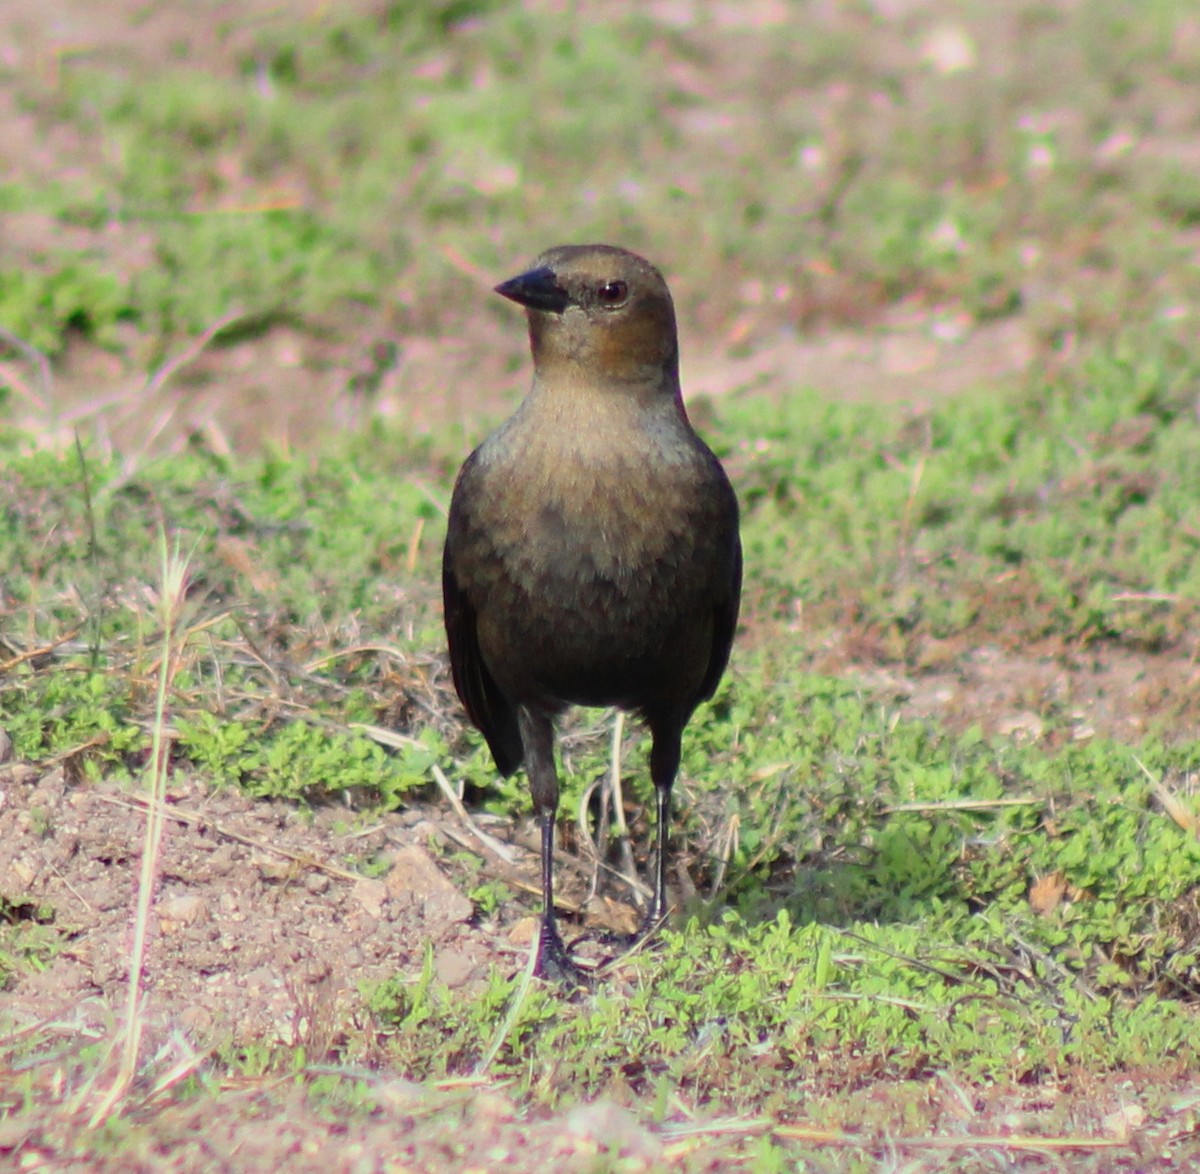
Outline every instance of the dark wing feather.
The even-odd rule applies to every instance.
[[[452,508],[450,536],[447,540],[443,562],[443,588],[444,618],[454,685],[471,721],[484,735],[500,773],[506,776],[512,774],[523,762],[523,746],[515,708],[498,687],[481,655],[478,643],[475,609],[460,588],[453,567],[454,512]]]
[[[733,540],[734,547],[728,594],[718,601],[714,614],[712,646],[708,666],[697,696],[697,702],[706,700],[712,697],[728,662],[738,619],[742,578],[742,550],[735,517]]]

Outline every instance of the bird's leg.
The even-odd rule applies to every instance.
[[[666,893],[670,823],[670,803],[672,787],[678,770],[681,754],[681,731],[677,729],[654,730],[650,764],[652,780],[656,789],[657,837],[657,852],[653,895],[645,915],[639,936],[643,937],[654,931],[667,916],[668,910]]]
[[[534,974],[573,986],[584,982],[584,974],[570,959],[557,927],[553,891],[553,853],[555,821],[558,803],[558,782],[554,759],[554,732],[550,715],[521,706],[518,716],[532,796],[541,831],[541,870],[543,906]]]
[[[670,806],[671,792],[681,756],[681,729],[674,724],[664,727],[652,725],[651,775],[655,786],[657,816],[656,839],[657,844],[652,898],[645,912],[640,928],[633,934],[600,933],[593,936],[605,944],[627,950],[653,935],[665,920],[668,913],[666,889],[670,830]]]

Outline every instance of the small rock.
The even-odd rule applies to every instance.
[[[279,989],[283,984],[283,980],[270,966],[261,966],[246,973],[242,978],[241,983],[247,994],[256,998],[268,993]]]
[[[214,1020],[211,1012],[199,1005],[194,1003],[186,1006],[179,1013],[178,1022],[185,1032],[190,1032],[193,1036],[206,1035],[212,1030]]]
[[[31,806],[55,807],[62,799],[66,790],[66,780],[65,773],[62,767],[55,767],[40,778],[29,800]]]
[[[20,887],[27,888],[31,885],[37,874],[36,870],[25,858],[17,858],[10,864],[10,871],[16,878]]]
[[[475,960],[466,952],[456,949],[443,949],[437,953],[435,960],[435,968],[438,979],[452,989],[462,986],[467,982],[475,968]]]
[[[223,876],[232,871],[236,862],[234,845],[228,843],[223,843],[215,848],[208,857],[207,864],[208,871],[214,876]]]
[[[314,871],[307,874],[304,879],[303,886],[308,893],[318,895],[325,893],[330,888],[330,878],[324,873]]]
[[[421,898],[444,881],[435,861],[422,847],[410,845],[398,850],[394,855],[392,865],[386,877],[386,884],[389,895],[396,899],[404,899],[414,895]]]
[[[392,867],[387,876],[386,885],[389,895],[400,902],[419,905],[424,919],[432,925],[446,926],[467,920],[474,914],[474,906],[444,875],[430,854],[419,846],[411,845],[399,850],[395,855]]]
[[[565,1123],[565,1132],[573,1137],[591,1139],[610,1157],[620,1157],[654,1163],[661,1159],[661,1144],[656,1136],[628,1110],[610,1101],[600,1100],[582,1104],[568,1112]]]
[[[253,862],[262,877],[267,880],[280,881],[289,879],[294,873],[296,866],[294,862],[288,859],[270,854],[264,853],[255,856]]]
[[[7,784],[22,786],[26,786],[32,783],[37,777],[37,770],[30,763],[16,762],[0,768],[0,780]]]
[[[517,1116],[516,1108],[511,1100],[495,1092],[479,1091],[470,1100],[468,1110],[472,1122],[496,1125],[513,1121]]]
[[[530,916],[522,918],[513,925],[507,936],[510,943],[519,947],[527,947],[531,945],[539,930],[540,923],[538,918]]]
[[[124,982],[128,976],[128,970],[123,956],[116,954],[111,954],[96,959],[92,968],[91,981],[93,985],[103,990],[119,982]]]
[[[1135,1131],[1139,1129],[1145,1124],[1147,1117],[1146,1111],[1140,1106],[1135,1104],[1128,1104],[1106,1115],[1102,1120],[1102,1127],[1105,1133],[1123,1141],[1127,1141]]]
[[[600,894],[588,903],[584,924],[589,928],[599,928],[616,934],[631,935],[637,932],[641,920],[638,911],[629,904]]]
[[[352,892],[353,897],[367,915],[377,920],[381,917],[384,902],[388,899],[389,893],[388,887],[382,881],[369,878],[363,878],[355,882]]]
[[[207,902],[202,897],[192,894],[185,894],[167,898],[157,902],[157,912],[162,919],[176,922],[182,925],[190,925],[207,918],[208,914]]]
[[[474,904],[447,881],[447,888],[428,894],[421,909],[424,920],[432,926],[443,927],[468,921],[474,915]]]
[[[1023,711],[997,722],[997,732],[1003,736],[1011,736],[1018,740],[1025,739],[1036,741],[1041,739],[1044,731],[1044,724],[1038,716],[1030,711]]]

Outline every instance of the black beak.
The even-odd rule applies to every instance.
[[[521,274],[495,287],[495,292],[530,309],[559,313],[565,310],[570,301],[568,293],[557,283],[555,274],[552,269],[543,266]]]

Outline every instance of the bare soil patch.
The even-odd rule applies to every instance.
[[[313,1043],[310,1033],[362,1018],[360,987],[421,967],[427,948],[434,949],[438,978],[457,989],[481,982],[496,961],[519,965],[524,951],[476,925],[475,908],[441,870],[428,847],[437,830],[420,809],[387,816],[365,831],[345,831],[347,813],[329,807],[308,814],[281,803],[251,800],[235,789],[211,790],[200,783],[177,780],[169,796],[170,811],[155,894],[150,962],[146,973],[150,1020],[164,1032],[178,1026],[202,1046]],[[23,905],[5,910],[9,919],[45,921],[49,958],[44,966],[18,971],[5,993],[8,1013],[31,1021],[50,1009],[92,1027],[104,1027],[125,986],[145,808],[119,787],[69,785],[61,766],[43,773],[18,763],[0,771],[0,890],[23,894]],[[349,868],[373,860],[375,876],[358,875]]]

